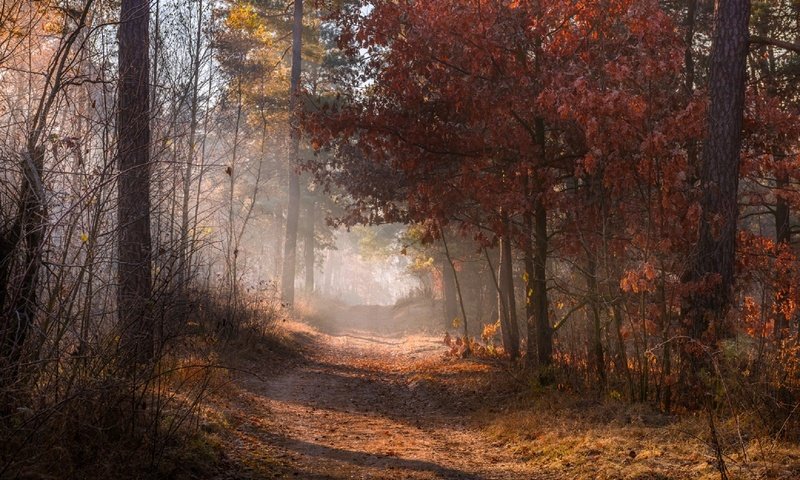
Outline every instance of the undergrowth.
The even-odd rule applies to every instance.
[[[666,414],[651,402],[631,403],[623,399],[615,390],[575,391],[559,381],[547,386],[540,384],[536,371],[528,372],[521,368],[493,374],[513,379],[513,393],[506,394],[507,402],[502,409],[486,407],[475,415],[488,437],[543,473],[572,478],[644,480],[655,479],[721,479],[716,452],[722,456],[726,477],[732,479],[800,479],[800,448],[762,418],[764,414],[756,408],[745,409],[741,397],[730,398],[743,393],[730,391],[721,396],[712,416],[705,410]],[[730,408],[730,402],[737,402],[736,408]],[[727,382],[734,382],[736,378],[726,377]]]
[[[0,478],[170,478],[174,479],[205,478],[224,468],[225,456],[221,448],[220,421],[207,400],[227,388],[240,358],[278,359],[293,354],[294,345],[282,335],[279,325],[287,317],[279,302],[263,297],[244,297],[233,306],[224,298],[209,292],[193,292],[182,305],[168,309],[159,321],[161,336],[156,357],[151,363],[132,370],[121,366],[115,361],[118,341],[111,330],[88,345],[60,349],[64,353],[52,359],[37,360],[29,357],[16,383],[2,392],[0,418]]]

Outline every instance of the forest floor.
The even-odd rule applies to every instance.
[[[250,355],[240,361],[242,370],[223,391],[216,394],[205,430],[215,437],[224,458],[217,479],[299,478],[304,479],[568,479],[579,478],[648,479],[719,478],[702,418],[672,418],[642,406],[629,406],[613,399],[579,400],[566,393],[529,386],[500,362],[489,359],[463,359],[450,356],[441,338],[423,334],[392,335],[346,329],[324,333],[300,323],[285,322],[285,329],[302,345],[302,357],[277,361]],[[730,430],[730,423],[720,425],[723,442],[730,446],[726,457],[731,478],[800,478],[800,450],[773,442],[742,439],[741,429]]]

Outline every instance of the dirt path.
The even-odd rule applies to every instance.
[[[425,327],[413,322],[424,315],[417,305],[412,308],[368,307],[322,308],[328,322],[318,322],[329,333],[321,333],[301,324],[286,322],[286,331],[303,346],[303,356],[291,358],[244,346],[233,355],[240,367],[256,375],[240,374],[220,380],[221,391],[209,404],[203,427],[224,454],[222,465],[215,461],[216,480],[248,480],[272,478],[325,479],[496,479],[709,480],[719,477],[704,418],[692,415],[670,417],[645,404],[627,404],[614,399],[592,398],[551,389],[531,390],[519,371],[509,375],[507,363],[475,358],[460,359],[449,356],[440,336],[400,334],[399,329],[415,331]],[[800,459],[796,445],[756,439],[742,447],[738,418],[718,421],[718,434],[729,447],[725,456],[733,478],[800,478]],[[380,333],[363,331],[366,325]],[[210,478],[207,473],[189,478]],[[738,454],[746,447],[746,457]]]
[[[251,469],[250,478],[351,479],[501,479],[540,478],[527,471],[525,459],[516,456],[500,445],[493,444],[468,420],[472,412],[484,403],[479,389],[470,390],[471,382],[490,367],[480,362],[449,359],[445,356],[446,349],[439,338],[416,336],[402,338],[377,336],[361,332],[341,332],[335,335],[313,334],[309,350],[310,358],[280,372],[260,371],[264,378],[243,377],[237,382],[241,390],[230,420],[236,436],[229,449],[231,457]]]

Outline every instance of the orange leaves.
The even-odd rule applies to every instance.
[[[766,337],[767,331],[765,323],[761,322],[760,306],[752,296],[746,296],[744,299],[742,309],[743,319],[746,333],[751,336],[756,337]]]
[[[322,146],[346,152],[339,177],[352,195],[361,199],[360,209],[382,200],[402,207],[406,220],[422,222],[430,218],[456,218],[483,223],[488,239],[497,228],[497,211],[502,208],[516,218],[531,211],[533,197],[544,196],[554,234],[551,247],[560,253],[582,255],[586,248],[599,247],[599,231],[608,232],[604,247],[621,262],[609,277],[627,294],[650,296],[661,282],[674,294],[699,215],[688,183],[694,174],[683,145],[702,135],[705,102],[687,97],[679,80],[684,55],[679,31],[655,0],[583,0],[579,2],[508,0],[469,2],[453,0],[423,0],[413,3],[376,0],[371,15],[350,17],[351,52],[367,52],[376,60],[365,63],[364,74],[370,81],[369,96],[358,90],[364,83],[351,85],[351,105],[321,120],[331,134]],[[543,157],[536,131],[537,122],[543,124],[547,146]],[[639,316],[659,317],[647,307]],[[670,298],[670,313],[679,301]]]
[[[656,274],[655,270],[652,265],[648,262],[646,262],[643,266],[642,271],[646,280],[649,282],[653,282],[656,278]]]
[[[656,286],[655,282],[657,275],[655,268],[648,262],[644,262],[638,270],[627,270],[620,281],[620,287],[624,292],[635,293],[654,292]]]
[[[583,170],[585,174],[592,175],[596,172],[597,162],[597,157],[591,153],[585,155],[582,161]]]
[[[487,344],[492,343],[497,339],[498,334],[500,330],[500,322],[499,320],[493,323],[489,323],[484,325],[481,335],[481,339]]]
[[[786,325],[797,315],[800,302],[800,292],[797,287],[800,282],[800,261],[792,248],[784,244],[778,244],[772,238],[741,232],[738,239],[740,280],[763,289],[761,294],[748,293],[742,300],[741,320],[744,331],[749,335],[758,337],[768,335],[780,324]]]

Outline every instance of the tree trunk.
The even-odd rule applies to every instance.
[[[198,18],[192,62],[192,85],[190,109],[190,125],[188,149],[183,181],[183,191],[181,217],[180,244],[178,278],[178,288],[183,292],[186,283],[191,277],[190,255],[189,251],[192,247],[189,242],[190,218],[190,200],[191,186],[196,153],[196,138],[198,126],[200,60],[202,35],[203,1],[199,0],[198,5]]]
[[[549,305],[547,288],[546,269],[548,250],[547,215],[541,199],[537,199],[535,210],[534,234],[535,242],[533,296],[534,313],[536,322],[537,354],[540,366],[546,366],[552,364],[553,342],[553,333],[549,317]]]
[[[526,367],[532,367],[538,362],[537,314],[534,303],[535,289],[535,274],[533,244],[532,238],[533,234],[533,216],[531,212],[525,212],[523,216],[524,232],[523,243],[525,274],[524,278],[525,282],[525,305],[527,337],[526,360]]]
[[[617,339],[617,352],[619,368],[624,373],[626,382],[628,387],[629,397],[631,401],[635,400],[635,388],[632,373],[628,364],[628,359],[625,339],[622,332],[622,328],[623,320],[621,308],[618,301],[612,305],[612,309]]]
[[[280,204],[276,205],[274,232],[280,232],[275,235],[274,250],[274,265],[273,267],[275,284],[277,285],[282,273],[282,249],[284,238],[283,234],[284,226],[284,219],[283,206]]]
[[[697,7],[697,0],[688,0],[687,13],[685,20],[685,47],[684,56],[685,70],[684,89],[687,96],[690,97],[694,94],[695,88],[695,63],[693,50],[694,39],[696,27]],[[698,162],[697,141],[693,139],[687,142],[687,161],[693,176],[691,183],[695,183]]]
[[[588,296],[588,302],[590,309],[591,319],[589,331],[589,352],[590,364],[595,373],[597,382],[601,388],[605,387],[606,380],[605,361],[605,356],[602,341],[602,334],[601,321],[599,309],[599,295],[597,282],[596,263],[595,259],[590,252],[587,264],[586,277]]]
[[[540,196],[535,202],[533,215],[527,214],[525,219],[526,227],[525,263],[526,267],[526,292],[527,300],[526,311],[528,315],[528,336],[527,355],[532,365],[535,357],[539,366],[549,366],[552,362],[552,329],[549,318],[549,306],[546,276],[546,269],[548,242],[547,231],[547,213]],[[531,242],[528,232],[532,233],[535,241]]]
[[[117,125],[119,176],[118,182],[119,266],[118,308],[124,349],[133,361],[145,361],[151,359],[153,352],[153,325],[148,306],[151,292],[150,179],[149,32],[149,3],[144,0],[122,0],[120,13],[119,38],[119,76]]]
[[[306,294],[312,294],[314,291],[314,286],[315,246],[315,211],[316,205],[312,196],[308,201],[304,232],[304,253],[305,275],[305,282],[304,286]]]
[[[293,27],[293,35],[290,102],[291,142],[289,157],[289,178],[288,201],[282,277],[282,298],[284,303],[290,307],[294,304],[296,265],[296,255],[300,194],[299,176],[295,169],[298,164],[300,134],[297,114],[301,72],[303,0],[294,0]]]
[[[205,165],[206,151],[208,135],[204,133],[201,137],[199,150],[198,163],[199,170],[197,177],[197,186],[195,192],[195,198],[192,224],[196,228],[192,229],[190,245],[196,245],[198,237],[198,221],[199,217],[204,175],[206,170]],[[205,101],[203,124],[203,132],[209,132],[209,122],[211,115],[211,110],[210,105],[211,99],[209,94]],[[214,68],[208,68],[207,87],[209,91],[213,91]],[[194,249],[190,247],[187,257],[187,266],[191,272],[193,263]],[[214,58],[214,43],[210,41],[208,54],[209,58]]]
[[[16,368],[22,352],[22,347],[26,339],[35,315],[38,302],[38,289],[46,214],[44,202],[44,190],[42,182],[45,150],[43,146],[29,145],[23,156],[21,168],[23,174],[21,198],[19,209],[19,217],[12,228],[18,233],[11,234],[19,240],[22,253],[22,278],[10,308],[4,312],[4,324],[2,330],[2,350],[0,354],[12,369],[10,379],[16,376]],[[8,245],[7,258],[3,258],[4,279],[8,280],[13,257],[14,247],[13,243]]]
[[[16,248],[18,233],[18,226],[14,224],[4,229],[0,234],[0,318],[4,322],[0,329],[0,340],[5,341],[8,327],[9,329],[7,314],[7,304],[9,296],[8,290],[11,272],[13,266],[14,254]]]
[[[787,188],[788,183],[788,179],[786,175],[781,173],[776,177],[776,188],[777,192],[774,213],[776,232],[776,240],[779,247],[789,249],[791,244],[790,215],[790,207],[788,202],[780,193]],[[784,336],[784,331],[789,325],[788,320],[783,312],[784,308],[781,308],[790,302],[791,294],[789,285],[784,284],[778,287],[778,291],[776,295],[776,302],[779,306],[775,315],[774,333],[776,338],[780,341]],[[790,311],[789,307],[784,310]]]
[[[464,353],[469,355],[471,352],[469,337],[469,333],[466,312],[464,305],[462,292],[458,277],[448,245],[443,231],[440,227],[440,231],[445,252],[447,265],[444,270],[452,275],[452,279],[455,289],[455,296],[457,299],[460,307],[464,342],[466,349]]]
[[[507,213],[503,212],[504,235],[501,239],[501,258],[498,276],[499,283],[498,302],[498,309],[505,312],[501,317],[501,323],[504,347],[512,360],[518,358],[520,353],[518,323],[517,319],[513,277],[513,269],[510,222]]]
[[[20,197],[19,209],[14,222],[3,231],[0,240],[0,322],[0,359],[8,362],[12,369],[3,371],[1,381],[13,379],[16,375],[22,346],[28,334],[38,306],[38,291],[44,244],[47,213],[43,178],[45,153],[44,136],[50,112],[64,85],[64,73],[75,65],[68,63],[74,45],[81,39],[85,39],[84,28],[93,3],[89,0],[83,6],[75,28],[64,36],[46,73],[46,87],[42,92],[30,123],[26,143],[26,148],[22,153]],[[22,279],[13,295],[9,297],[9,289],[17,258],[21,257]],[[1,371],[6,365],[0,364]]]
[[[459,316],[458,311],[454,273],[449,261],[446,257],[442,259],[441,273],[442,271],[443,299],[443,311],[445,328],[451,328],[455,319]]]
[[[709,81],[710,101],[707,135],[703,150],[703,164],[701,172],[702,206],[698,242],[692,268],[689,276],[690,280],[703,280],[718,276],[711,289],[699,289],[689,297],[685,314],[689,320],[691,338],[702,340],[711,333],[711,341],[731,333],[726,326],[719,324],[730,307],[734,279],[735,245],[738,211],[737,201],[746,70],[746,60],[748,49],[748,26],[751,3],[747,0],[731,0],[717,3]],[[713,332],[708,331],[713,324]]]
[[[231,156],[231,162],[227,170],[229,178],[228,201],[228,224],[226,258],[226,277],[228,284],[228,304],[227,315],[219,317],[217,329],[223,332],[229,334],[237,315],[238,299],[238,258],[239,254],[236,227],[236,213],[235,192],[236,180],[239,174],[239,149],[241,122],[243,115],[243,93],[240,79],[236,87],[236,115],[234,125],[233,145]]]
[[[684,38],[685,44],[684,58],[685,66],[685,74],[684,87],[687,93],[691,95],[694,91],[695,79],[695,64],[693,52],[693,46],[695,30],[697,7],[697,0],[688,0],[687,13],[684,24],[686,29]]]
[[[547,227],[547,211],[541,194],[536,200],[534,206],[534,241],[535,239],[533,290],[533,308],[536,321],[536,332],[538,360],[540,366],[546,366],[552,363],[553,342],[552,337],[553,333],[549,317],[549,306],[546,273],[546,268],[549,243]],[[540,149],[540,160],[546,163],[546,142],[544,121],[540,118],[535,121],[537,142]]]

